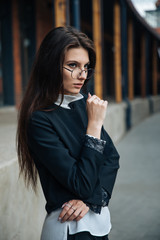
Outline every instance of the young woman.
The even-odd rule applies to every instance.
[[[42,240],[87,240],[92,239],[107,240],[111,227],[109,211],[107,207],[110,199],[119,165],[119,156],[110,138],[102,126],[107,108],[107,101],[103,101],[98,97],[89,93],[87,97],[80,92],[83,87],[93,75],[96,61],[96,57],[92,41],[84,34],[71,27],[59,27],[50,31],[44,39],[37,54],[33,67],[30,80],[20,108],[17,136],[18,146],[18,155],[20,168],[20,172],[24,174],[27,185],[31,183],[36,190],[37,178],[38,173],[46,201],[46,207],[47,215],[43,227],[41,237]]]

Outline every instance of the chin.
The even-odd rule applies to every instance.
[[[76,92],[73,94],[77,94],[80,93],[80,90]]]
[[[81,92],[79,91],[81,90],[76,90],[72,91],[64,91],[64,94],[67,95],[75,95]]]

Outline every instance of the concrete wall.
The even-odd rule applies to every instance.
[[[126,133],[128,128],[127,119],[128,119],[131,128],[132,127],[133,127],[140,122],[151,115],[159,111],[160,111],[160,96],[151,96],[151,97],[143,99],[141,98],[137,98],[132,101],[123,102],[118,104],[112,103],[108,105],[107,113],[105,119],[104,126],[107,131],[112,138],[114,142],[118,142]]]
[[[108,105],[108,107],[104,124],[104,128],[106,129],[108,133],[111,137],[114,142],[116,142],[120,140],[126,132],[127,128],[126,127],[126,113],[127,105],[126,103],[114,104],[112,103]]]
[[[131,102],[131,125],[132,127],[150,115],[150,107],[148,99],[143,99],[137,98],[139,99],[136,99],[132,101]]]
[[[27,239],[39,240],[42,226],[46,213],[44,208],[45,202],[40,186],[38,184],[38,195],[36,196],[31,189],[27,190],[22,179],[18,179],[19,172],[15,148],[16,117],[16,112],[14,108],[6,108],[4,109],[0,109],[0,240],[29,240]],[[160,96],[155,97],[151,97],[147,99],[136,99],[129,103],[109,104],[104,125],[114,142],[118,142],[127,132],[127,126],[126,119],[129,118],[132,127],[150,115],[160,110]],[[130,116],[126,116],[128,112]],[[130,111],[127,110],[129,106]]]
[[[11,160],[0,166],[0,226],[0,240],[29,240],[27,239],[40,240],[40,234],[43,222],[45,215],[44,206],[45,202],[40,188],[39,188],[37,197],[31,190],[27,190],[22,179],[18,179],[18,167],[17,158]]]
[[[154,113],[160,111],[160,96],[153,96],[155,97],[151,96],[149,99],[150,109],[151,113]]]
[[[41,189],[38,184],[38,192],[37,197],[31,189],[27,190],[24,184],[23,179],[19,178],[19,169],[16,154],[15,138],[16,132],[17,113],[15,108],[11,107],[4,108],[0,108],[0,240],[29,240],[27,239],[40,240],[40,234],[45,215],[46,215],[44,208],[45,202],[42,193]]]

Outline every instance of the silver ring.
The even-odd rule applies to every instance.
[[[71,208],[75,211],[77,210],[75,209],[74,209],[71,205]]]
[[[71,204],[66,203],[65,206],[67,206],[71,208]]]
[[[72,207],[72,204],[70,202],[66,203],[70,205],[70,207]]]

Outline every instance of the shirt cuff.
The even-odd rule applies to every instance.
[[[86,134],[85,137],[85,146],[89,147],[96,150],[97,151],[103,154],[104,149],[105,147],[106,141],[105,141],[101,139],[96,138],[93,136]]]
[[[108,195],[107,191],[104,190],[104,188],[102,188],[102,206],[98,205],[91,204],[87,204],[87,205],[90,209],[91,210],[95,213],[98,214],[99,212],[99,215],[101,211],[101,207],[104,207],[108,205],[109,196]]]
[[[86,204],[90,209],[92,211],[97,214],[100,214],[101,212],[101,207],[103,206],[91,204]]]
[[[109,196],[108,195],[107,191],[104,190],[104,188],[102,188],[102,206],[104,207],[108,205]]]

